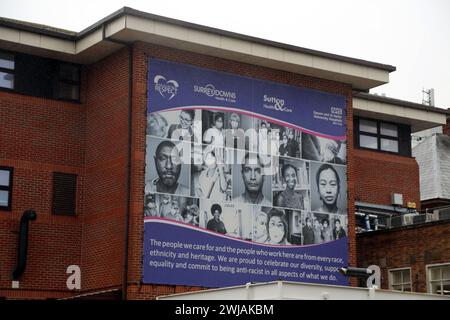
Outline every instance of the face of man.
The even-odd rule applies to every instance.
[[[250,192],[259,192],[262,188],[264,180],[264,178],[261,165],[260,165],[258,161],[257,163],[247,163],[243,165],[242,172],[243,178],[246,190]]]
[[[179,155],[177,147],[163,146],[159,152],[155,157],[155,161],[157,172],[161,182],[168,187],[172,187],[176,184],[180,174],[181,170],[181,159]]]
[[[193,119],[192,119],[190,114],[186,112],[182,111],[181,110],[180,117],[180,124],[181,128],[186,129],[187,129],[191,126],[192,122]]]
[[[331,206],[335,205],[337,199],[338,191],[338,187],[337,178],[333,170],[328,169],[321,172],[319,176],[319,191],[320,197],[326,205]]]
[[[311,223],[310,219],[307,219],[306,221],[306,225],[309,227],[311,227]]]
[[[270,240],[276,243],[278,243],[282,241],[284,237],[284,225],[280,217],[276,216],[274,216],[270,219],[268,227],[268,228]]]
[[[297,182],[296,180],[297,176],[295,168],[289,167],[284,171],[284,177],[286,184],[289,189],[294,189]]]
[[[325,220],[323,223],[324,228],[328,228],[328,222]]]

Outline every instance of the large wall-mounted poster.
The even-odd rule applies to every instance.
[[[148,63],[148,103],[146,149],[143,264],[143,283],[219,287],[277,280],[346,285],[349,281],[339,273],[337,269],[348,265],[348,233],[346,155],[346,100],[344,96],[224,73],[151,58]]]

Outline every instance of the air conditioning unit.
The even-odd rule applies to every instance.
[[[402,225],[410,225],[414,223],[414,215],[410,214],[406,214],[402,216]]]
[[[401,194],[393,193],[391,196],[391,204],[394,206],[403,206],[403,195]]]

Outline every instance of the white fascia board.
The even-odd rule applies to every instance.
[[[14,29],[6,27],[0,27],[0,41],[5,41],[16,44],[26,46],[67,54],[75,54],[75,44],[73,41],[61,39],[50,36],[42,35],[26,31]]]
[[[325,57],[320,57],[310,54],[271,46],[247,40],[191,29],[186,27],[140,17],[127,15],[108,23],[107,30],[110,24],[115,26],[108,35],[112,37],[117,34],[120,39],[120,33],[126,30],[136,31],[147,35],[140,38],[150,42],[154,39],[159,39],[158,43],[163,43],[178,49],[190,50],[194,52],[204,53],[235,60],[304,74],[352,84],[356,88],[360,87],[369,88],[389,82],[389,72],[370,67],[332,59]],[[128,39],[132,42],[139,39]]]
[[[413,121],[421,121],[430,123],[434,123],[436,127],[437,126],[446,124],[446,115],[444,114],[435,112],[431,110],[421,110],[404,106],[362,99],[363,98],[353,98],[353,109],[356,111],[364,111],[392,117],[392,121],[395,122],[395,119],[398,118],[407,119]]]

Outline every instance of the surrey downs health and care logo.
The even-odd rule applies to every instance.
[[[263,107],[267,109],[270,109],[275,110],[281,112],[286,112],[290,113],[292,112],[292,108],[285,106],[285,101],[284,99],[273,96],[264,95],[263,98]]]
[[[162,97],[168,100],[171,100],[177,93],[179,86],[178,82],[174,80],[167,80],[164,76],[160,75],[156,75],[154,79],[155,89],[155,91],[159,92]]]
[[[194,93],[204,94],[217,100],[222,101],[234,103],[236,102],[237,96],[236,92],[229,91],[218,89],[213,85],[212,84],[208,84],[204,86],[202,86],[194,85],[193,89]]]

